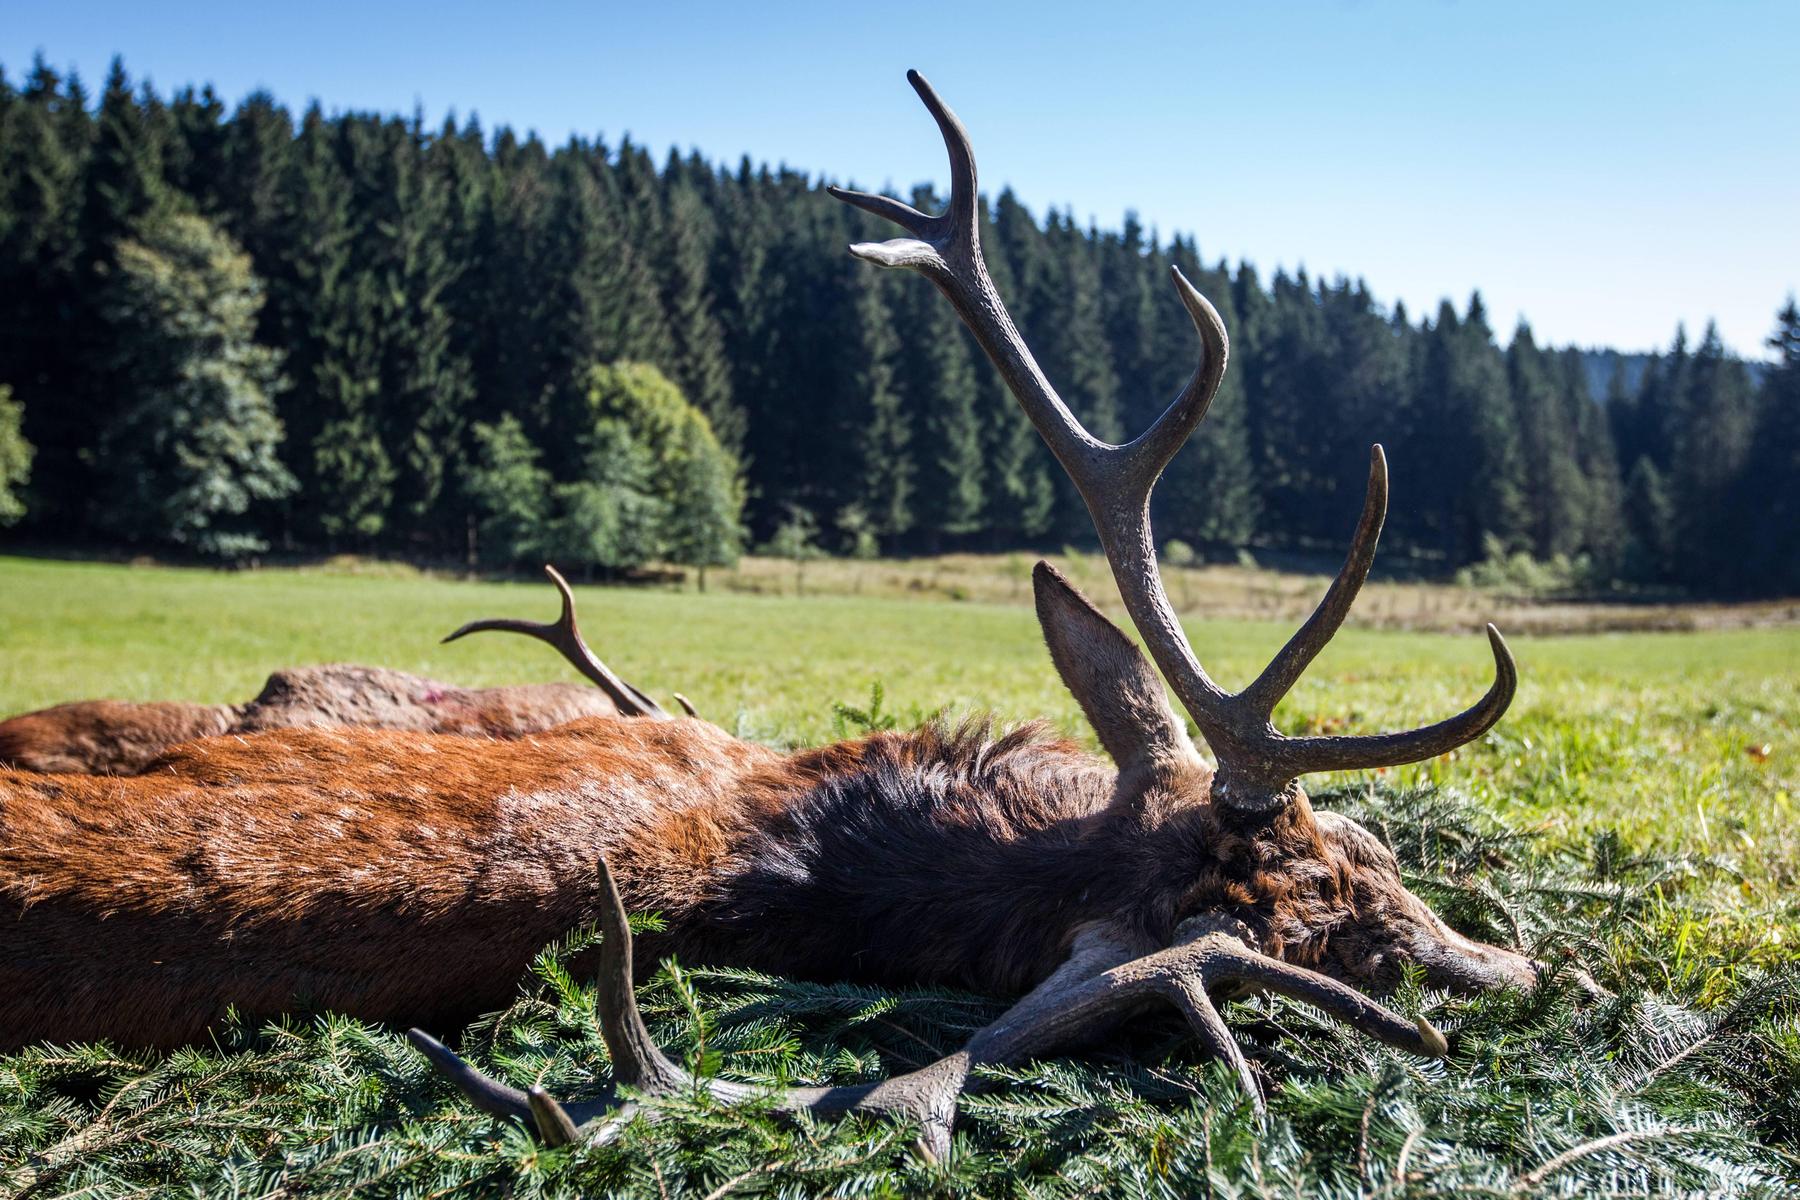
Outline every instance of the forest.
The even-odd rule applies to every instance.
[[[766,544],[863,555],[1086,545],[1089,517],[949,307],[921,278],[869,269],[843,248],[890,232],[825,194],[826,178],[783,168],[580,138],[558,147],[477,121],[291,109],[264,93],[230,106],[208,87],[160,94],[115,62],[98,94],[39,60],[20,78],[0,73],[0,526],[31,543],[237,559],[260,553],[349,552],[513,566],[549,558],[611,572],[658,562],[705,567]],[[1725,596],[1800,592],[1800,311],[1791,299],[1773,319],[1767,364],[1734,358],[1711,327],[1594,388],[1592,353],[1540,344],[1523,322],[1501,341],[1477,296],[1418,315],[1379,303],[1366,283],[1208,260],[1193,236],[1148,230],[1129,213],[1116,230],[1081,225],[1066,210],[1037,215],[1006,189],[985,203],[983,240],[995,282],[1048,374],[1092,431],[1122,441],[1145,427],[1194,370],[1197,340],[1167,278],[1176,265],[1218,306],[1232,335],[1231,366],[1210,417],[1157,490],[1157,535],[1180,556],[1311,554],[1341,545],[1359,507],[1371,441],[1385,444],[1396,478],[1385,544],[1389,568],[1431,575],[1528,557],[1572,592],[1637,589]]]

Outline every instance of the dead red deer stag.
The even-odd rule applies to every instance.
[[[611,671],[584,644],[577,629],[572,592],[554,568],[545,569],[562,597],[563,610],[557,622],[480,621],[467,624],[443,640],[447,642],[486,628],[526,633],[554,646],[600,691],[559,683],[468,689],[381,667],[333,664],[284,669],[271,674],[255,699],[239,706],[168,702],[81,701],[25,713],[0,722],[0,766],[41,773],[140,774],[172,747],[198,738],[290,727],[358,726],[512,738],[539,732],[582,716],[666,716],[655,702]]]
[[[947,213],[929,217],[883,196],[839,195],[901,224],[913,238],[852,249],[865,260],[922,270],[951,298],[1087,500],[1133,623],[1214,753],[1216,768],[1199,756],[1153,668],[1132,641],[1045,563],[1035,571],[1036,608],[1052,658],[1117,768],[1033,725],[998,736],[982,721],[883,734],[789,754],[754,745],[698,720],[585,720],[514,743],[403,732],[288,730],[194,743],[170,753],[154,776],[120,780],[0,774],[0,888],[13,949],[0,958],[0,1045],[99,1038],[165,1046],[196,1038],[231,1005],[250,1018],[305,1003],[363,1018],[443,1028],[504,1003],[540,947],[583,922],[601,922],[599,1017],[620,1084],[651,1096],[692,1083],[653,1044],[636,1011],[625,904],[664,915],[652,952],[818,979],[953,985],[1024,998],[949,1059],[887,1082],[785,1093],[780,1104],[819,1113],[900,1111],[923,1123],[926,1149],[941,1154],[971,1068],[1042,1053],[1103,1030],[1146,1003],[1167,1002],[1254,1087],[1212,996],[1261,989],[1292,995],[1384,1042],[1424,1056],[1445,1053],[1444,1036],[1357,991],[1393,985],[1410,964],[1432,985],[1467,991],[1533,984],[1538,968],[1523,953],[1463,938],[1407,889],[1391,851],[1348,818],[1311,808],[1300,775],[1426,760],[1482,735],[1508,707],[1517,679],[1503,640],[1489,629],[1498,677],[1484,698],[1457,717],[1398,735],[1283,737],[1270,723],[1272,709],[1339,627],[1370,566],[1388,492],[1379,450],[1348,559],[1316,611],[1249,688],[1228,694],[1201,669],[1166,597],[1153,554],[1146,506],[1157,475],[1203,416],[1223,374],[1228,342],[1216,312],[1177,274],[1176,284],[1203,341],[1196,376],[1147,434],[1122,447],[1093,440],[1054,394],[994,293],[979,254],[975,168],[964,129],[920,77],[910,76],[947,140],[955,181]],[[484,1109],[533,1121],[550,1141],[600,1135],[602,1107],[566,1106],[486,1080],[421,1031],[415,1041]],[[751,1089],[712,1079],[703,1085],[729,1101]]]

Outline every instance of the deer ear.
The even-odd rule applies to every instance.
[[[1192,758],[1196,753],[1183,725],[1171,708],[1162,681],[1137,646],[1049,563],[1040,560],[1033,573],[1038,618],[1054,664],[1107,751],[1121,769]]]

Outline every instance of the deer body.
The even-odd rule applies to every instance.
[[[346,664],[328,664],[281,670],[270,675],[258,697],[243,705],[205,705],[164,702],[136,703],[107,700],[65,704],[0,721],[0,765],[35,772],[135,775],[152,767],[167,750],[196,738],[274,729],[347,725],[510,738],[547,729],[578,717],[616,715],[618,707],[604,694],[578,685],[553,683],[466,689],[390,669]]]
[[[633,908],[665,915],[658,952],[812,978],[958,985],[1000,995],[1025,993],[1062,964],[1080,930],[1101,924],[1143,951],[1168,944],[1179,919],[1198,909],[1230,912],[1292,960],[1348,978],[1371,977],[1362,927],[1407,896],[1397,882],[1319,836],[1321,820],[1302,804],[1253,837],[1225,832],[1203,802],[1154,810],[1120,795],[1119,774],[1101,760],[1032,726],[995,738],[982,723],[885,734],[788,756],[739,740],[700,720],[588,719],[515,742],[363,730],[288,730],[184,745],[139,779],[0,775],[0,896],[10,949],[0,960],[0,1047],[87,1039],[166,1047],[197,1039],[233,1005],[252,1018],[312,1007],[441,1029],[504,1004],[541,947],[601,915],[594,862],[604,856]]]

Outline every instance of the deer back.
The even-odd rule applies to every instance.
[[[616,703],[595,689],[572,684],[544,684],[468,689],[385,668],[346,664],[332,664],[276,671],[233,728],[243,732],[295,727],[344,726],[507,737],[542,731],[578,718],[618,715]]]
[[[175,1045],[195,1038],[232,1004],[252,1017],[317,1006],[372,1019],[453,1019],[503,1004],[535,953],[594,914],[593,864],[602,852],[632,864],[626,891],[648,908],[689,904],[729,847],[740,777],[781,767],[781,757],[696,720],[657,722],[596,719],[517,742],[368,730],[288,730],[188,743],[163,756],[152,774],[123,779],[0,772],[0,898],[8,931],[8,952],[0,958],[0,1046],[100,1038],[138,1045]]]
[[[199,738],[286,728],[345,726],[511,738],[544,731],[574,719],[617,715],[619,706],[605,694],[581,685],[551,683],[468,689],[384,668],[345,664],[329,664],[276,671],[253,700],[243,705],[207,705],[167,702],[81,701],[30,712],[0,722],[0,765],[31,772],[136,775],[152,767],[171,748]]]
[[[169,702],[138,703],[104,700],[69,703],[19,715],[0,722],[0,767],[33,772],[136,775],[172,745],[229,731],[241,715],[243,706],[193,704]]]

